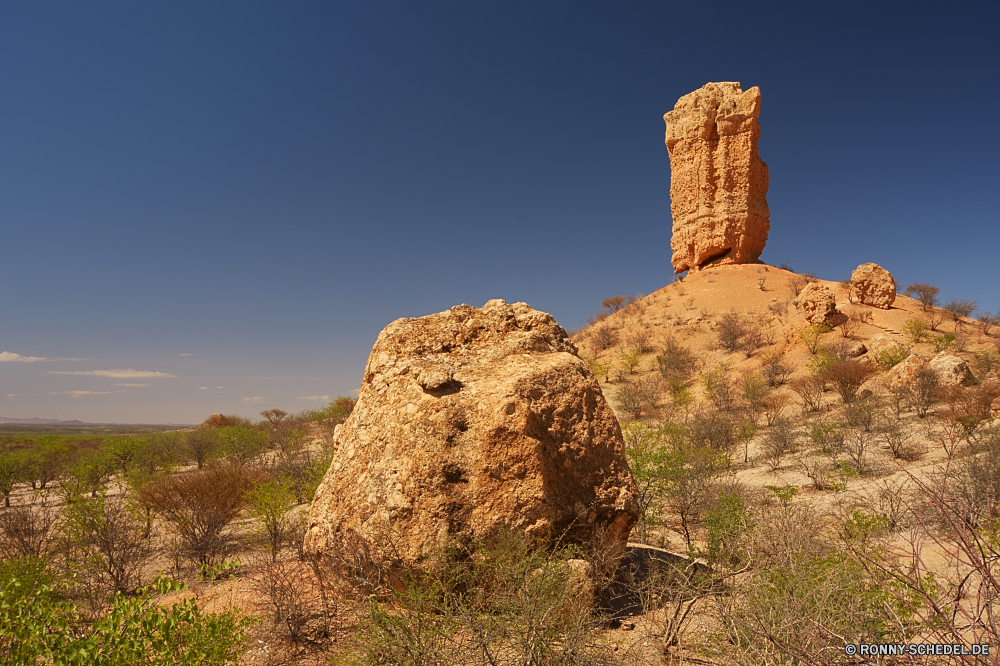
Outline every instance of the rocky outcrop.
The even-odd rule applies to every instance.
[[[971,386],[976,384],[976,380],[968,365],[960,358],[942,351],[930,360],[928,367],[935,371],[942,386]]]
[[[916,353],[912,353],[902,361],[894,366],[886,373],[882,383],[886,386],[893,389],[911,385],[916,379],[917,373],[922,369],[927,367],[927,361],[922,357]]]
[[[896,297],[896,287],[893,277],[889,271],[874,263],[866,263],[861,265],[852,273],[851,286],[860,303],[882,309],[889,309]]]
[[[760,92],[757,86],[743,92],[738,82],[711,83],[679,99],[673,110],[665,114],[666,132],[665,141],[671,164],[672,262],[675,273],[697,270],[713,264],[756,263],[764,248],[770,226],[766,195],[768,188],[768,168],[758,155]]]
[[[801,291],[798,298],[798,306],[803,312],[807,321],[815,325],[826,323],[830,316],[837,312],[834,293],[826,286],[818,282],[810,282]]]
[[[471,542],[506,529],[520,530],[535,538],[558,537],[581,544],[598,536],[614,551],[622,552],[639,510],[635,485],[625,458],[621,430],[596,381],[565,332],[551,317],[524,304],[493,300],[481,309],[464,305],[418,319],[398,319],[381,332],[370,355],[356,407],[336,434],[336,454],[311,506],[305,551],[319,555],[338,545],[341,535],[351,533],[370,540],[390,533],[403,560],[415,564],[450,540]]]

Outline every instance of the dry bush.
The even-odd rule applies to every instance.
[[[854,360],[845,360],[834,363],[824,370],[822,378],[831,383],[837,391],[846,405],[852,403],[855,399],[861,386],[876,371],[867,362]]]
[[[651,335],[647,329],[642,328],[626,338],[626,346],[631,349],[637,350],[641,355],[645,355],[654,351]]]
[[[747,332],[747,327],[742,317],[737,313],[732,311],[723,314],[719,319],[716,328],[719,345],[727,351],[732,352],[740,350],[742,341]]]
[[[268,559],[260,564],[250,575],[250,580],[260,599],[259,608],[272,618],[276,628],[280,627],[294,643],[310,642],[315,643],[331,636],[337,627],[341,612],[337,600],[324,586],[323,573],[317,564],[304,561],[283,559],[275,561]]]
[[[617,344],[619,335],[617,329],[608,324],[595,327],[592,338],[599,352],[612,347]]]
[[[689,349],[677,343],[673,337],[669,337],[665,342],[662,352],[654,358],[662,376],[672,390],[686,384],[695,370],[696,364],[696,357]]]
[[[908,388],[912,405],[915,409],[919,418],[925,418],[931,406],[939,400],[942,389],[937,372],[930,368],[921,368],[916,373]]]
[[[913,442],[912,433],[897,420],[895,421],[886,421],[881,424],[878,431],[878,435],[891,451],[894,458],[911,462],[919,459],[925,453],[925,449]]]
[[[780,418],[784,409],[791,401],[790,396],[786,393],[779,393],[775,392],[768,395],[764,401],[763,412],[766,425],[771,426]]]
[[[643,378],[624,378],[616,394],[617,401],[622,410],[637,419],[655,412],[657,402],[662,392],[662,380],[657,375]]]
[[[784,456],[795,451],[797,438],[797,434],[791,422],[783,418],[778,418],[768,429],[763,438],[761,444],[762,455],[772,472],[776,471],[780,466]]]
[[[230,544],[224,532],[249,504],[248,492],[256,485],[265,481],[266,477],[262,471],[240,466],[220,465],[206,469],[160,478],[140,489],[139,500],[173,525],[180,540],[182,553],[199,565],[215,563],[228,552]]]
[[[66,506],[64,513],[64,528],[67,537],[73,546],[73,557],[80,560],[84,569],[90,571],[91,577],[104,591],[128,593],[134,591],[141,583],[141,573],[144,566],[154,553],[147,526],[137,508],[125,494],[111,495],[100,493],[97,498],[90,499],[82,498]]]
[[[857,314],[853,313],[842,321],[839,327],[841,335],[845,338],[853,338],[861,323],[861,321]]]
[[[0,554],[4,560],[22,557],[40,558],[48,554],[54,535],[53,531],[57,521],[56,511],[44,503],[37,505],[24,505],[7,508],[0,512]]]
[[[802,402],[803,408],[803,412],[816,412],[821,408],[825,384],[824,380],[818,375],[813,375],[793,381],[789,387],[798,395]]]
[[[236,415],[227,415],[216,413],[207,418],[200,426],[211,429],[215,428],[239,426],[248,424],[249,420],[243,417]]]
[[[784,355],[782,351],[778,351],[765,355],[761,358],[762,368],[762,375],[769,386],[773,388],[782,385],[786,383],[792,371],[783,361]]]
[[[930,311],[937,306],[938,301],[937,297],[940,291],[940,288],[924,283],[913,283],[908,286],[904,292],[905,295],[919,300],[924,311]]]

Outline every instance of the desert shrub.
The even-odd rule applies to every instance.
[[[591,616],[585,565],[575,549],[547,549],[517,533],[501,533],[489,542],[475,543],[475,557],[459,546],[439,555],[434,563],[419,572],[402,572],[397,587],[385,603],[367,602],[367,613],[360,626],[361,643],[368,659],[375,663],[445,665],[458,663],[533,664],[584,664],[605,662],[612,654],[591,638],[597,623]]]
[[[997,353],[990,350],[984,350],[973,352],[973,357],[970,363],[971,368],[977,379],[981,382],[985,380],[989,374],[997,372],[1000,368],[1000,357]]]
[[[904,292],[906,296],[916,298],[921,304],[924,311],[929,311],[938,305],[938,301],[937,297],[940,291],[940,289],[929,284],[923,283],[913,283],[908,286]]]
[[[763,377],[769,386],[773,388],[785,384],[791,373],[791,369],[783,363],[784,355],[781,350],[764,355],[761,359],[762,367],[761,373]]]
[[[937,372],[930,368],[922,368],[915,373],[914,378],[909,387],[910,398],[919,418],[925,418],[931,406],[939,400],[942,390]]]
[[[732,311],[723,314],[719,319],[717,323],[716,329],[719,345],[727,351],[734,352],[741,349],[741,343],[747,332],[747,328],[743,318],[737,313]]]
[[[12,664],[48,663],[69,666],[113,666],[132,663],[165,666],[181,663],[214,666],[234,664],[247,641],[246,631],[254,622],[235,611],[213,614],[203,614],[193,599],[186,599],[167,608],[157,603],[164,595],[181,590],[183,586],[175,581],[158,578],[151,587],[141,590],[137,596],[114,595],[106,613],[89,620],[73,603],[62,600],[59,587],[42,582],[38,577],[28,582],[16,572],[0,571],[0,648]]]
[[[202,469],[208,461],[216,455],[219,449],[221,443],[218,437],[215,429],[200,428],[186,435],[182,446],[189,459],[195,462],[198,469]]]
[[[297,560],[284,560],[266,561],[251,574],[250,582],[263,601],[258,603],[261,610],[272,618],[274,625],[282,627],[293,642],[317,641],[331,636],[339,609],[337,602],[324,588],[323,570],[314,563]]]
[[[97,497],[98,492],[102,489],[114,473],[117,467],[117,462],[105,451],[94,451],[79,456],[68,466],[61,480],[60,489],[67,502],[73,502],[88,494],[92,497]]]
[[[794,451],[796,447],[797,434],[791,422],[787,419],[779,418],[768,428],[761,441],[761,447],[762,455],[772,472],[777,470],[780,466],[784,456]]]
[[[694,415],[687,426],[687,438],[690,443],[697,446],[728,454],[739,440],[736,428],[736,422],[732,415],[716,410],[704,410]]]
[[[677,343],[675,338],[671,337],[666,340],[662,351],[654,358],[661,375],[671,388],[677,385],[683,385],[689,380],[694,371],[696,364],[696,357],[689,349]]]
[[[954,333],[944,333],[944,334],[931,338],[930,343],[934,353],[940,353],[951,349],[955,346],[956,336]]]
[[[639,422],[630,422],[622,425],[622,432],[625,444],[625,454],[637,486],[640,515],[638,527],[638,535],[641,543],[645,543],[651,528],[658,524],[658,518],[661,510],[662,480],[660,470],[668,451],[663,436],[663,429],[655,429]]]
[[[825,383],[822,377],[818,375],[814,375],[808,377],[797,379],[790,384],[790,388],[797,394],[802,402],[804,412],[813,412],[818,411],[821,407]]]
[[[827,333],[832,329],[825,324],[816,324],[803,329],[799,334],[799,339],[809,351],[813,356],[819,351],[820,347],[821,336]]]
[[[224,534],[226,528],[250,503],[248,492],[257,484],[266,480],[261,472],[252,468],[229,465],[221,465],[201,470],[157,479],[140,489],[139,499],[173,525],[180,540],[182,553],[198,564],[213,564],[228,551],[229,541]]]
[[[894,458],[911,462],[917,460],[925,453],[924,449],[912,441],[912,436],[898,420],[882,422],[878,430],[878,435],[892,453]]]
[[[873,449],[876,443],[876,433],[871,430],[866,430],[860,427],[852,427],[845,430],[843,449],[858,475],[867,476],[875,471],[871,458]]]
[[[257,539],[264,544],[272,563],[276,561],[281,550],[293,532],[293,522],[288,512],[296,498],[289,485],[281,480],[275,479],[258,484],[248,491],[249,513],[256,521],[254,532]]]
[[[217,429],[215,433],[219,443],[219,450],[228,462],[235,465],[249,465],[257,463],[270,445],[270,440],[266,432],[258,428],[247,425],[239,426],[225,426]]]
[[[761,376],[752,372],[747,372],[740,378],[738,386],[742,410],[748,420],[756,426],[759,422],[766,408],[767,398],[770,393],[770,388]]]
[[[599,352],[612,347],[617,344],[619,335],[617,329],[606,323],[595,327],[593,334],[593,340]]]
[[[637,419],[655,412],[657,402],[662,391],[662,386],[660,378],[654,376],[641,378],[627,378],[620,385],[616,395],[617,401],[621,409],[632,417]]]
[[[74,557],[82,562],[83,568],[93,574],[92,578],[104,589],[114,592],[131,593],[141,582],[140,577],[142,568],[154,553],[144,521],[137,508],[125,494],[109,495],[102,491],[95,499],[81,499],[65,506],[63,527],[66,536],[73,545]]]
[[[212,415],[201,424],[202,427],[211,429],[215,428],[240,426],[245,425],[249,425],[249,420],[243,417],[235,415],[226,415],[218,413]]]
[[[26,477],[33,488],[45,489],[48,484],[58,479],[64,472],[71,459],[71,453],[69,448],[66,444],[56,441],[46,441],[35,447],[28,455],[28,465],[26,469]]]
[[[727,412],[734,412],[739,405],[740,395],[739,387],[736,381],[727,376],[726,368],[720,366],[702,374],[701,379],[702,386],[705,396],[713,405],[717,409]]]
[[[890,369],[904,360],[910,355],[911,351],[909,347],[901,344],[888,345],[874,353],[872,355],[880,369],[886,370]]]
[[[29,469],[26,457],[23,452],[10,452],[0,451],[0,494],[3,495],[5,507],[10,507],[10,495],[16,485],[25,479]]]
[[[0,512],[0,555],[4,559],[23,558],[21,557],[38,558],[48,555],[54,536],[54,530],[57,520],[57,512],[44,502],[37,505],[24,505],[7,508]]]
[[[928,327],[927,323],[923,320],[915,318],[911,318],[903,325],[902,330],[903,334],[907,337],[912,344],[918,344],[922,342],[927,335]]]
[[[975,317],[980,324],[980,331],[982,335],[990,335],[990,329],[1000,324],[1000,314],[989,311],[982,311]]]
[[[977,301],[968,299],[951,299],[941,308],[946,311],[951,317],[957,327],[961,327],[963,323],[963,319],[969,317],[977,310],[978,306]]]
[[[643,355],[639,349],[631,349],[619,355],[619,361],[622,367],[630,374],[634,374],[639,365],[641,364]]]
[[[333,456],[333,452],[316,452],[304,450],[293,456],[288,456],[281,459],[275,467],[274,471],[292,494],[295,503],[300,504],[311,501],[314,496],[319,485],[330,466]]]
[[[854,401],[862,384],[874,373],[874,369],[866,362],[854,360],[846,360],[835,363],[826,369],[823,374],[824,379],[834,386],[845,404],[849,404]]]
[[[640,328],[631,335],[626,338],[626,345],[631,348],[639,351],[640,355],[645,355],[654,351],[652,337],[647,328]]]

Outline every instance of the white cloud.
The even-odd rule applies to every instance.
[[[9,398],[20,396],[24,396],[27,394],[12,393],[7,394],[8,399]]]
[[[180,353],[177,355],[182,356],[190,356],[193,354],[189,353]]]
[[[4,351],[0,353],[0,362],[21,362],[30,363],[40,361],[48,361],[55,360],[42,357],[38,357],[30,356],[26,357],[12,352]]]
[[[247,397],[243,398],[243,401],[248,404],[259,404],[265,402],[265,398],[260,396],[254,396],[252,397]]]
[[[211,387],[207,386],[203,386],[196,389],[200,391],[205,390],[220,390],[224,388],[223,386],[217,386]]]
[[[97,391],[75,390],[63,392],[68,395],[74,398],[79,398],[88,395],[98,395],[111,394],[111,391]],[[51,392],[50,395],[56,395],[61,392]]]
[[[330,402],[330,395],[314,395],[312,396],[300,396],[296,398],[299,400],[303,400],[325,402]]]
[[[129,383],[115,383],[114,386],[129,387],[148,387],[152,384]]]
[[[112,378],[123,378],[159,377],[172,378],[177,375],[156,371],[143,371],[131,369],[112,369],[110,370],[76,371],[51,371],[47,374],[66,375],[74,375],[97,376]]]

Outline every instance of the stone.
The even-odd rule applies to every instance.
[[[760,90],[755,86],[744,92],[738,82],[707,83],[701,88],[680,98],[672,111],[663,115],[666,126],[665,141],[671,165],[672,263],[675,273],[698,270],[714,264],[757,263],[766,243],[770,226],[766,196],[769,180],[767,165],[759,157],[757,146],[759,135]]]
[[[560,538],[566,543],[584,544],[596,539],[619,556],[639,515],[638,493],[625,457],[621,430],[595,379],[568,336],[551,316],[523,304],[492,300],[481,309],[463,305],[427,317],[395,320],[380,333],[368,360],[355,408],[336,433],[334,457],[311,506],[304,550],[317,556],[336,548],[349,534],[371,542],[389,533],[402,561],[415,566],[449,542],[469,544],[506,530],[518,530],[535,539]]]
[[[864,263],[852,272],[851,287],[861,304],[888,310],[896,298],[896,285],[890,272],[875,263]]]
[[[977,383],[975,378],[968,365],[960,358],[942,351],[931,359],[927,366],[937,373],[941,385],[946,387],[955,386],[971,386]]]
[[[888,370],[882,382],[886,386],[892,388],[897,388],[909,385],[916,379],[917,372],[927,366],[927,361],[922,357],[916,353],[912,353],[905,359]]]
[[[803,312],[807,321],[814,325],[825,324],[830,316],[836,313],[835,297],[833,291],[826,286],[818,282],[810,282],[801,291],[798,298],[798,306]]]
[[[868,352],[868,348],[864,343],[860,342],[855,342],[848,347],[846,352],[846,356],[850,358],[856,358],[861,356]]]

